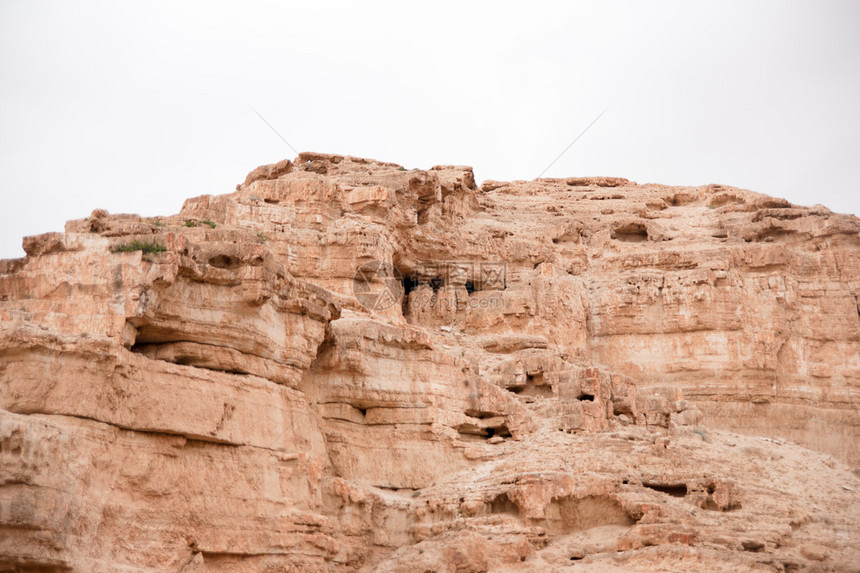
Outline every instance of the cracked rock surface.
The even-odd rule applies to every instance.
[[[606,177],[476,183],[471,168],[456,165],[409,171],[399,165],[345,156],[305,153],[252,171],[233,193],[188,199],[178,215],[151,218],[94,211],[89,218],[67,222],[65,232],[24,238],[25,259],[0,261],[0,572],[273,572],[860,571],[860,220],[721,185],[669,187]]]

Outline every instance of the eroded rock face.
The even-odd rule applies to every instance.
[[[604,571],[848,570],[860,561],[858,447],[860,358],[860,221],[721,185],[691,188],[640,185],[614,177],[477,183],[468,166],[410,170],[388,163],[334,155],[302,154],[297,159],[254,169],[233,194],[190,198],[176,216],[148,219],[99,211],[59,232],[24,239],[26,258],[0,264],[0,571],[562,571],[594,566]]]

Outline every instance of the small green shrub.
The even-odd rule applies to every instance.
[[[701,437],[703,441],[707,442],[708,441],[706,432],[702,429],[701,428],[697,428],[693,430],[693,432]]]
[[[205,219],[201,221],[202,224],[207,225],[211,228],[213,228],[213,229],[217,226],[216,223],[211,220],[207,219]]]
[[[197,225],[197,223],[195,221],[191,220],[186,220],[184,224],[185,227],[196,227]]]
[[[164,222],[159,219],[158,219],[153,222],[153,224],[154,226],[159,227],[163,227],[165,226]]]
[[[261,231],[257,233],[257,237],[260,241],[264,243],[268,241],[270,239],[269,238],[266,234]]]
[[[145,254],[154,254],[163,252],[167,250],[165,246],[152,242],[144,242],[135,240],[128,243],[114,246],[111,250],[111,252],[128,252],[141,251]]]

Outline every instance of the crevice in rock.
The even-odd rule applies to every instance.
[[[505,437],[511,437],[511,433],[505,424],[494,428],[487,428],[486,433],[486,437],[489,438],[494,436]]]
[[[794,230],[774,227],[769,227],[759,231],[754,235],[753,240],[757,242],[772,242],[784,239],[795,233]]]
[[[743,198],[733,194],[720,194],[712,197],[708,202],[708,207],[713,209],[721,207],[728,204],[742,205],[746,203]]]
[[[481,439],[488,439],[496,436],[504,438],[511,437],[512,435],[503,417],[499,416],[484,418],[473,418],[459,425],[455,428],[460,434],[464,438],[468,440]]]
[[[257,376],[277,384],[292,386],[297,378],[301,376],[302,368],[297,364],[281,361],[275,356],[266,356],[243,349],[243,342],[238,340],[235,346],[228,343],[220,344],[198,338],[197,333],[188,333],[170,326],[154,325],[141,318],[129,318],[126,323],[125,344],[129,351],[149,359],[216,372],[246,376]]]
[[[676,193],[670,196],[664,197],[664,201],[665,201],[667,205],[674,207],[684,206],[695,202],[698,200],[698,196],[693,194],[685,193]]]
[[[624,242],[644,242],[648,241],[648,234],[647,229],[643,223],[632,223],[624,224],[615,228],[612,235],[614,239]]]
[[[207,346],[217,349],[219,348],[232,350],[236,352],[241,352],[230,347],[187,340],[172,340],[170,341],[154,343],[140,342],[136,342],[128,349],[133,353],[141,355],[152,360],[158,360],[164,362],[206,370],[244,376],[253,375],[253,373],[237,367],[231,368],[219,368],[212,365],[203,364],[198,361],[196,357],[179,354],[173,360],[169,359],[157,357],[157,348],[165,348],[184,343],[200,346]],[[255,355],[249,355],[258,358],[262,358]]]
[[[482,420],[491,418],[499,416],[501,414],[489,412],[469,409],[464,412],[465,415],[474,418]]]
[[[403,273],[401,273],[402,277],[401,282],[403,288],[404,294],[404,301],[415,288],[421,284],[421,283],[417,276]]]
[[[242,263],[239,258],[229,255],[219,254],[208,259],[208,264],[216,268],[233,270],[239,268]]]
[[[398,492],[408,491],[409,492],[415,492],[420,491],[420,488],[415,487],[403,486],[394,486],[390,485],[374,484],[373,487],[383,490],[387,491]]]
[[[579,498],[572,496],[565,496],[553,498],[544,510],[546,531],[550,535],[564,535],[601,526],[614,525],[632,527],[636,522],[617,500],[605,495],[596,495]]]
[[[29,415],[39,415],[52,417],[76,419],[90,422],[116,428],[120,430],[155,436],[178,436],[186,439],[187,443],[198,442],[220,446],[235,447],[249,447],[263,449],[273,451],[281,451],[265,447],[248,444],[240,444],[208,436],[163,430],[159,430],[139,428],[118,424],[111,422],[88,416],[63,413],[33,411],[31,412],[15,412],[16,414]]]
[[[395,269],[401,274],[401,285],[403,290],[403,294],[401,298],[401,312],[404,317],[408,317],[410,313],[409,296],[412,291],[422,283],[417,276],[398,271],[400,269]]]
[[[509,498],[506,492],[502,492],[496,496],[489,502],[488,506],[490,514],[502,514],[511,515],[520,518],[520,508],[513,502]]]
[[[643,482],[642,486],[674,497],[684,498],[688,493],[688,489],[686,483],[663,483]]]

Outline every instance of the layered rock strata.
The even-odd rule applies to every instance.
[[[65,232],[25,238],[26,258],[0,263],[0,571],[570,571],[851,570],[860,562],[860,477],[850,469],[860,463],[860,220],[734,188],[639,185],[616,177],[477,183],[468,167],[436,167],[426,171],[358,158],[310,153],[252,171],[234,193],[189,199],[177,216],[146,218],[95,211],[88,219],[68,222]]]

